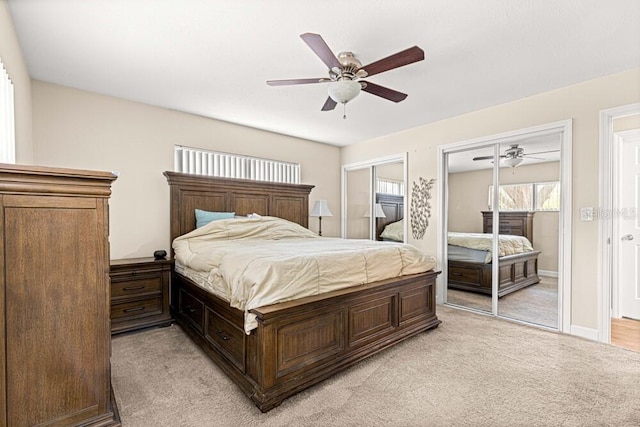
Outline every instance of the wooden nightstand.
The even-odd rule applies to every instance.
[[[115,334],[154,326],[169,325],[173,322],[169,309],[169,292],[172,261],[163,259],[159,260],[152,258],[137,258],[133,259],[110,260],[111,296],[110,305],[111,311],[111,333]]]

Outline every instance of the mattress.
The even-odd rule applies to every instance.
[[[203,288],[228,301],[230,305],[245,312],[245,332],[248,333],[257,326],[254,315],[248,312],[252,309],[280,302],[287,301],[400,276],[420,273],[433,269],[436,265],[435,258],[424,254],[411,245],[401,243],[319,237],[314,233],[297,224],[275,217],[243,218],[214,221],[174,240],[176,271],[186,276]]]
[[[493,234],[483,233],[470,233],[448,232],[448,244],[474,250],[483,251],[485,255],[485,263],[491,263],[493,247]],[[534,250],[531,244],[527,238],[523,236],[507,235],[499,235],[499,257],[529,252]]]
[[[459,246],[453,245],[448,245],[447,256],[449,261],[460,261],[483,264],[486,263],[487,251],[467,248]]]

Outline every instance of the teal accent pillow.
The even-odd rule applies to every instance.
[[[231,219],[235,217],[235,212],[212,212],[196,209],[195,210],[196,224],[196,228],[199,228],[213,221],[225,219]]]

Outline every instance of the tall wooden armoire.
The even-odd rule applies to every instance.
[[[54,426],[120,426],[111,392],[110,365],[108,201],[114,174],[105,172],[0,164],[0,332],[0,425],[15,427],[39,425]]]

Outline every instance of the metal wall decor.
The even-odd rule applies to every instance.
[[[427,180],[419,176],[419,184],[413,181],[410,212],[412,233],[413,239],[422,239],[429,224],[429,219],[431,215],[431,205],[429,201],[431,198],[431,190],[435,181],[434,178]]]

